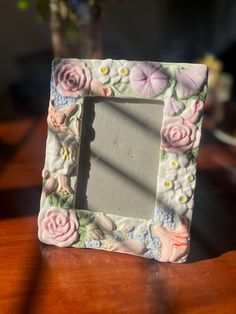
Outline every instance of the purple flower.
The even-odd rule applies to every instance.
[[[181,112],[183,110],[184,106],[181,102],[177,101],[173,96],[170,96],[165,99],[165,103],[163,111],[164,113],[165,114],[169,116],[174,116]]]
[[[188,68],[182,69],[176,74],[177,83],[176,87],[177,97],[182,99],[186,99],[200,91],[202,87],[205,83],[207,79],[207,67],[204,65],[195,65],[195,66]]]
[[[161,69],[161,65],[156,62],[140,62],[135,66],[131,69],[130,76],[130,81],[131,89],[136,93],[141,96],[145,98],[152,98],[158,95],[164,90],[167,85],[168,80],[167,76]]]

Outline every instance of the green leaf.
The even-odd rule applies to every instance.
[[[54,71],[57,66],[61,61],[61,59],[59,58],[55,58],[52,62],[52,70]]]
[[[199,149],[197,148],[196,148],[192,150],[192,155],[196,158],[197,158]]]
[[[58,207],[58,196],[57,198],[56,193],[51,193],[48,197],[49,204],[53,207]]]
[[[72,208],[73,207],[74,199],[73,195],[70,195],[67,200],[66,205],[67,207]]]
[[[48,201],[51,206],[53,206],[52,194],[51,193],[48,197]]]
[[[84,242],[78,241],[80,242],[78,242],[74,244],[73,245],[74,248],[85,248],[85,246]]]
[[[73,206],[73,195],[69,195],[63,196],[56,192],[52,193],[48,196],[48,201],[51,206],[56,207],[62,208],[65,209],[71,209]]]
[[[167,159],[168,157],[168,155],[164,149],[161,149],[160,152],[160,160],[163,161]]]
[[[79,229],[79,234],[82,235],[86,232],[86,228],[82,226],[81,227],[81,223]]]
[[[79,215],[79,222],[81,227],[85,227],[89,224],[93,222],[95,218],[92,214],[83,214],[85,213]]]
[[[196,148],[194,149],[187,154],[187,156],[188,160],[195,163],[196,161],[197,155],[198,157],[198,150],[200,149]]]
[[[86,229],[82,227],[80,227],[79,230],[80,238],[79,236],[79,241],[73,245],[73,247],[78,248],[84,248],[85,246],[85,241],[87,240],[87,236]]]
[[[199,120],[198,124],[197,122],[197,127],[200,129],[202,125],[202,122],[203,118],[202,116]]]
[[[61,208],[68,209],[72,208],[73,202],[73,197],[74,196],[70,195],[63,196],[57,193],[58,202],[58,206]]]

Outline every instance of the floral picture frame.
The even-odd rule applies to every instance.
[[[61,247],[90,248],[126,253],[155,259],[159,261],[180,263],[185,261],[188,255],[190,239],[190,228],[194,199],[194,192],[196,181],[196,161],[201,133],[202,113],[207,91],[207,66],[199,64],[184,64],[149,62],[150,61],[102,60],[55,59],[52,65],[51,91],[48,114],[48,135],[47,139],[45,165],[42,172],[43,184],[38,221],[38,234],[40,241]],[[83,114],[86,97],[105,97],[141,99],[159,101],[163,103],[163,117],[160,135],[161,139],[155,210],[152,219],[145,219],[104,213],[102,209],[96,212],[85,209],[76,208],[76,190],[78,183],[79,159],[81,147],[81,133],[83,122]]]

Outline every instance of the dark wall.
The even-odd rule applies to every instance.
[[[181,0],[176,1],[172,0],[135,0],[128,0],[117,3],[112,3],[105,6],[104,27],[104,37],[103,41],[105,57],[136,59],[146,59],[164,61],[190,61],[201,56],[206,53],[210,52],[218,55],[228,48],[232,42],[236,41],[236,0],[207,0],[203,1]]]

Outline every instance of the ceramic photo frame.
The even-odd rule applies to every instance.
[[[188,256],[194,193],[196,178],[196,161],[201,133],[202,112],[207,90],[207,66],[199,64],[158,63],[146,61],[55,59],[52,66],[51,91],[47,122],[48,126],[45,165],[42,172],[43,184],[38,224],[38,234],[40,241],[61,247],[90,248],[126,253],[155,259],[164,262],[184,262]]]

